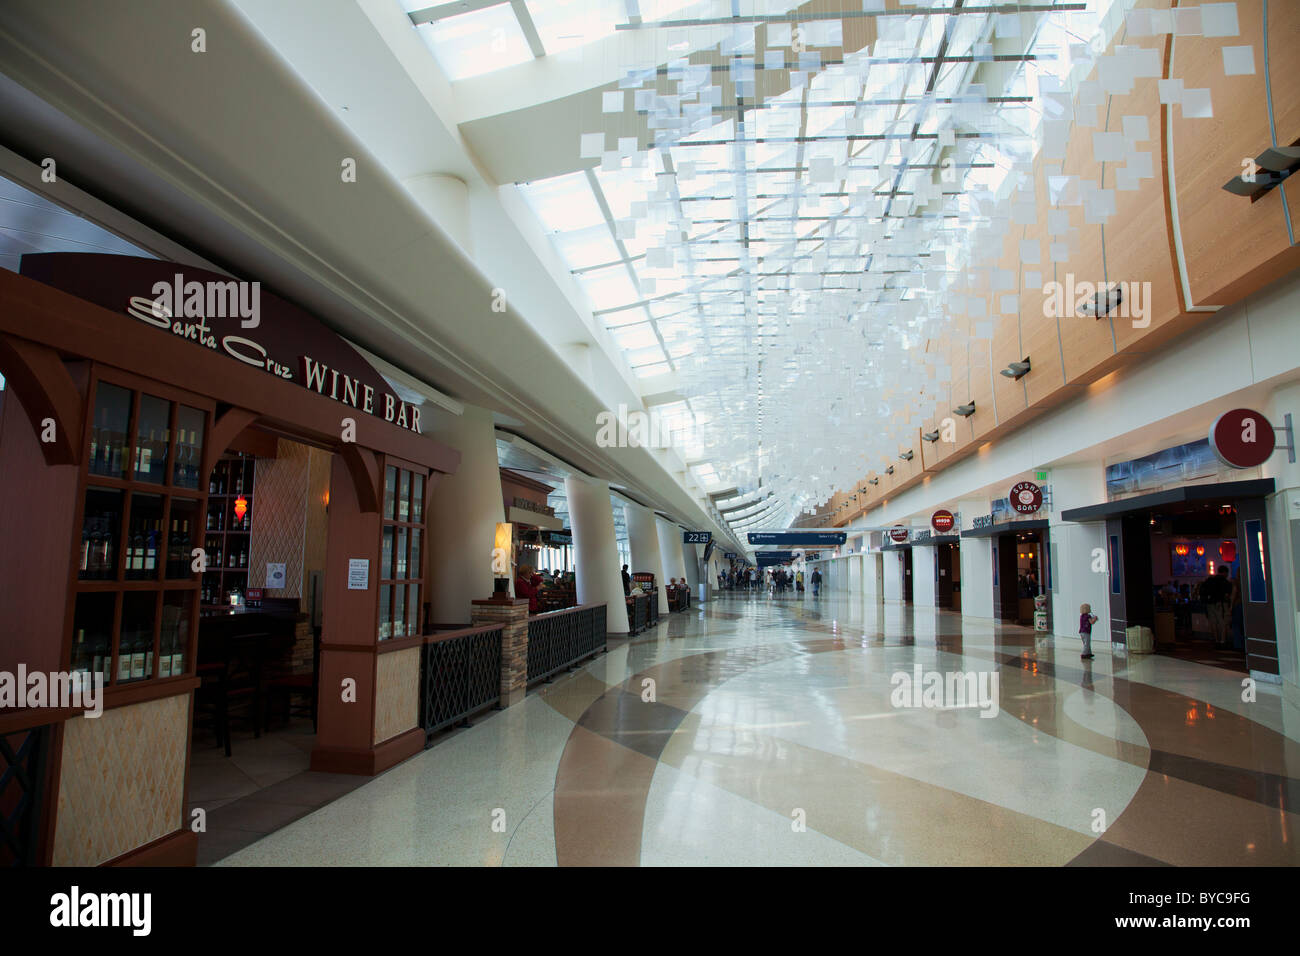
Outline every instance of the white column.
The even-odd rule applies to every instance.
[[[883,552],[884,566],[884,597],[886,601],[903,602],[905,593],[904,586],[905,562],[902,550],[891,550]]]
[[[912,547],[913,563],[913,604],[917,607],[937,607],[935,579],[936,546],[919,546]]]
[[[622,584],[619,555],[608,482],[572,477],[564,480],[575,552],[577,599],[580,604],[607,604],[607,631],[612,634],[626,634],[630,631]]]
[[[1283,722],[1289,732],[1300,726],[1300,569],[1294,565],[1300,557],[1300,461],[1290,464],[1288,453],[1279,447],[1262,467],[1262,476],[1274,478],[1275,492],[1266,499],[1265,506],[1269,541],[1268,570],[1271,580],[1283,704]],[[1293,429],[1300,429],[1300,385],[1289,384],[1275,390],[1262,409],[1274,426],[1281,427],[1285,424],[1285,413],[1292,413]],[[1280,431],[1277,436],[1278,446],[1286,444],[1286,435]]]
[[[846,559],[848,564],[849,572],[847,591],[850,597],[857,598],[862,594],[862,575],[864,555],[859,554],[853,554]]]
[[[473,257],[473,248],[468,189],[466,182],[453,175],[440,173],[426,173],[410,177],[402,182],[404,186],[439,227],[469,255]]]
[[[963,537],[960,542],[961,578],[961,611],[963,618],[991,620],[993,616],[993,594],[992,539],[984,537],[977,538]],[[988,515],[990,508],[988,499],[971,499],[959,502],[962,530],[971,530],[975,516]]]
[[[1049,516],[1049,556],[1054,562],[1051,571],[1053,589],[1051,596],[1053,634],[1062,637],[1077,637],[1080,604],[1088,603],[1099,619],[1092,634],[1104,637],[1110,633],[1107,558],[1104,521],[1080,523],[1062,521],[1060,515],[1063,510],[1105,502],[1104,463],[1099,461],[1052,469],[1051,482],[1053,509]]]
[[[649,572],[654,574],[658,592],[659,613],[664,616],[669,613],[665,573],[659,543],[656,517],[649,508],[627,502],[624,509],[631,554],[631,572]]]
[[[660,549],[664,572],[668,577],[679,579],[685,577],[685,564],[681,544],[683,536],[683,532],[675,523],[656,516]]]
[[[491,412],[467,405],[460,416],[425,406],[425,434],[461,451],[461,462],[455,474],[443,477],[434,490],[426,527],[429,558],[431,615],[434,622],[469,625],[472,600],[489,598],[494,590],[491,557],[497,524],[505,520],[493,418]]]
[[[695,544],[685,544],[683,535],[683,542],[681,546],[683,554],[683,565],[685,576],[691,589],[693,600],[699,598],[699,585],[701,581],[700,567],[703,545]]]
[[[884,600],[884,554],[879,551],[869,551],[863,558],[863,580],[862,591],[864,600],[877,604],[882,604]]]

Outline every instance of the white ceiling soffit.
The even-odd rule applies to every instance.
[[[211,4],[157,3],[122,6],[75,0],[54,5],[38,0],[12,0],[0,25],[0,61],[6,74],[31,92],[23,111],[7,112],[2,143],[32,162],[54,154],[61,172],[88,192],[121,207],[164,235],[180,238],[234,275],[262,278],[268,287],[322,316],[327,323],[378,356],[458,399],[518,416],[531,434],[587,470],[620,481],[680,513],[707,519],[699,504],[646,448],[604,449],[595,444],[595,417],[617,397],[635,406],[636,395],[601,350],[593,350],[597,376],[578,379],[559,358],[550,340],[520,314],[517,298],[503,314],[489,311],[494,285],[369,152],[232,7]],[[191,52],[190,32],[200,22],[207,32],[207,53]],[[357,160],[357,182],[342,183],[339,166],[345,157]]]

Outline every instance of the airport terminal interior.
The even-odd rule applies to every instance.
[[[1300,864],[1300,188],[1300,2],[1292,0],[76,0],[6,0],[0,22],[0,839],[0,864],[33,867],[245,867],[553,866],[1268,867]]]

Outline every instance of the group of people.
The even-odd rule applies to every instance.
[[[718,574],[718,585],[720,590],[767,590],[769,594],[783,594],[792,587],[798,595],[805,592],[805,572],[800,568],[792,569],[788,564],[762,570],[754,567],[721,568]],[[820,570],[815,568],[806,578],[814,596],[819,596],[822,577]]]
[[[1157,609],[1173,611],[1177,627],[1190,632],[1193,602],[1198,601],[1203,606],[1212,639],[1217,648],[1234,647],[1238,650],[1244,650],[1244,625],[1241,588],[1239,578],[1232,578],[1228,564],[1222,564],[1204,580],[1195,585],[1167,583],[1155,592],[1155,605]]]
[[[537,572],[531,565],[522,564],[517,567],[515,583],[515,597],[529,600],[529,614],[537,614],[542,610],[543,596],[550,591],[567,591],[574,586],[574,572],[563,572],[558,570]]]
[[[625,596],[629,596],[633,588],[633,582],[626,563],[621,566],[621,573],[623,588]],[[686,578],[679,579],[670,577],[666,586],[669,591],[680,589],[689,589],[689,584]]]

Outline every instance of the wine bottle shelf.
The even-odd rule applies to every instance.
[[[203,533],[209,566],[203,576],[200,592],[201,607],[210,610],[230,607],[229,596],[232,590],[245,591],[251,553],[251,530],[255,475],[255,458],[242,454],[231,454],[221,458],[213,471],[209,486],[206,522],[207,526]],[[242,497],[247,508],[242,518],[235,513],[235,502]],[[232,553],[236,557],[233,566],[230,560]]]

